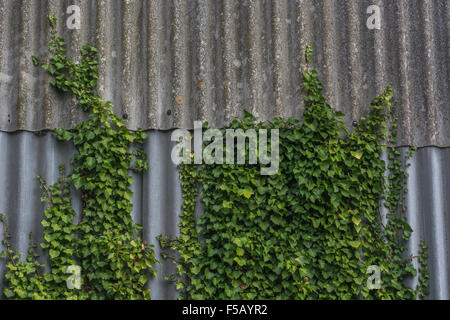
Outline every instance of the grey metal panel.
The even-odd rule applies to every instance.
[[[69,167],[74,150],[66,144],[58,141],[50,134],[39,136],[29,132],[4,133],[0,131],[0,212],[6,212],[10,223],[10,230],[13,236],[12,241],[14,248],[25,253],[28,246],[28,234],[32,230],[35,241],[40,241],[42,237],[41,222],[45,204],[40,202],[39,184],[35,176],[39,174],[51,184],[58,178],[58,164],[64,163]],[[408,192],[406,196],[407,218],[414,231],[407,247],[408,254],[417,255],[419,242],[424,238],[429,248],[429,264],[431,275],[431,299],[449,299],[450,275],[450,237],[447,231],[450,226],[450,148],[425,147],[418,150],[411,160],[411,165],[408,169],[409,176],[407,183]],[[133,216],[136,222],[143,224],[145,239],[154,244],[158,259],[161,252],[155,238],[158,234],[177,235],[182,201],[178,172],[170,157],[173,144],[170,140],[171,131],[149,131],[149,136],[145,143],[145,149],[149,157],[149,170],[142,176],[136,176],[132,188],[134,195],[132,201],[134,205]],[[177,296],[173,286],[164,280],[164,276],[174,272],[174,266],[166,262],[157,266],[158,277],[150,281],[153,299],[173,299]],[[80,213],[79,195],[75,194],[73,204],[75,210]],[[0,273],[4,273],[4,261],[0,259]],[[411,284],[415,286],[418,279],[412,279]],[[406,149],[402,147],[402,153],[406,154]],[[0,238],[4,232],[0,229]],[[3,283],[0,279],[0,289]]]
[[[450,221],[450,171],[450,148],[440,149],[442,148],[427,147],[418,150],[411,162],[411,166],[408,170],[409,175],[407,187],[408,191],[406,200],[408,220],[414,231],[408,247],[410,253],[416,256],[419,243],[423,238],[428,246],[430,275],[431,298],[438,299],[449,299],[450,276],[449,272],[450,254],[449,256],[450,240],[448,232]]]
[[[40,202],[41,193],[36,175],[40,175],[50,183],[55,183],[58,178],[58,165],[63,162],[70,169],[70,160],[74,153],[74,149],[66,144],[58,141],[51,133],[41,137],[29,132],[22,132],[10,133],[0,132],[0,212],[6,212],[8,218],[13,247],[25,255],[28,247],[28,238],[29,232],[33,232],[34,241],[42,241],[42,227],[40,222],[44,216],[45,204]],[[170,156],[171,148],[170,133],[158,131],[150,131],[145,144],[145,150],[149,157],[149,170],[141,176],[136,175],[131,188],[134,193],[132,200],[134,206],[132,214],[135,222],[144,225],[144,239],[155,245],[156,256],[161,261],[159,244],[155,237],[161,234],[177,236],[178,225],[182,202],[181,191],[177,168],[171,161]],[[152,299],[176,299],[175,287],[164,280],[164,276],[174,273],[174,266],[168,261],[156,266],[158,277],[149,281]],[[79,215],[81,209],[80,196],[75,193],[73,197],[73,207]],[[4,260],[0,259],[0,289],[3,283]],[[0,237],[3,238],[3,230],[0,230]],[[0,249],[4,248],[0,243]]]
[[[433,146],[450,147],[449,73],[450,69],[449,22],[450,2],[445,0],[349,0],[281,0],[277,1],[259,0],[73,0],[0,0],[0,131],[39,130],[46,128],[72,127],[84,118],[71,96],[61,96],[48,86],[48,75],[31,64],[31,55],[48,56],[45,45],[49,37],[46,16],[52,12],[59,20],[58,30],[69,43],[69,56],[77,57],[80,46],[87,42],[98,44],[100,56],[98,91],[103,98],[113,101],[117,115],[128,114],[127,127],[150,129],[192,128],[193,120],[206,120],[213,126],[221,126],[236,116],[241,116],[243,107],[262,120],[280,116],[301,118],[304,92],[301,86],[301,71],[305,66],[304,50],[310,42],[316,51],[313,65],[317,68],[330,104],[345,112],[347,125],[365,114],[370,100],[391,83],[399,102],[400,130],[398,145]],[[372,4],[380,5],[382,15],[381,30],[370,30],[366,27],[367,7]],[[70,30],[66,27],[67,7],[73,3],[81,7],[81,30]]]

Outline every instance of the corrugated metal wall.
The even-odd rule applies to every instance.
[[[424,239],[428,247],[430,277],[431,299],[450,299],[450,293],[449,289],[450,283],[450,236],[448,232],[450,224],[450,148],[425,147],[418,150],[411,160],[411,166],[408,170],[409,177],[407,183],[408,192],[406,201],[408,221],[414,231],[408,245],[409,252],[413,255],[417,255],[420,240]],[[414,286],[416,281],[412,281]]]
[[[57,141],[51,134],[41,137],[29,132],[13,133],[0,133],[0,212],[7,212],[15,249],[25,252],[28,246],[28,234],[32,230],[36,241],[42,238],[41,222],[45,205],[40,202],[39,182],[34,178],[39,174],[50,183],[56,182],[59,162],[68,165],[74,151],[65,144]],[[419,242],[424,238],[429,248],[429,265],[431,276],[431,299],[449,299],[450,275],[450,238],[447,231],[450,225],[450,148],[425,147],[418,150],[411,160],[412,166],[408,168],[407,218],[414,231],[408,246],[408,254],[417,255]],[[159,234],[176,235],[182,201],[178,173],[170,158],[171,151],[170,132],[150,131],[144,148],[149,156],[149,169],[140,179],[136,179],[132,187],[134,194],[133,200],[134,208],[133,214],[135,221],[144,225],[145,239],[156,244],[156,251],[159,259],[159,246],[155,238]],[[164,276],[174,271],[173,265],[166,263],[158,266],[158,278],[150,281],[153,299],[172,299],[176,297],[174,286],[165,281]],[[0,259],[0,272],[4,272],[4,261]],[[76,200],[73,207],[79,212],[80,206]],[[415,286],[416,278],[410,284]]]
[[[192,128],[193,120],[207,120],[213,126],[221,126],[235,116],[241,116],[243,107],[263,120],[275,116],[302,116],[304,92],[301,87],[301,70],[305,68],[304,50],[310,42],[316,51],[313,66],[318,69],[330,104],[345,112],[347,124],[365,114],[369,101],[391,83],[399,100],[400,128],[399,145],[434,146],[450,146],[449,72],[450,68],[449,22],[450,2],[446,0],[353,0],[349,1],[329,0],[117,0],[0,0],[0,130],[13,131],[18,129],[39,130],[44,128],[71,127],[83,118],[81,111],[76,109],[72,98],[58,94],[47,86],[47,74],[32,65],[31,56],[48,57],[46,46],[49,35],[46,17],[50,12],[59,19],[58,30],[68,42],[69,56],[76,56],[81,46],[87,42],[99,45],[100,61],[99,93],[106,99],[113,100],[117,115],[128,114],[128,128],[165,129],[179,127]],[[67,7],[73,3],[81,8],[81,30],[70,30],[66,27]],[[369,30],[366,25],[368,5],[377,4],[381,9],[381,30]]]
[[[4,0],[0,0],[0,211],[8,212],[15,248],[25,253],[30,230],[38,240],[42,235],[40,224],[44,210],[36,177],[39,173],[51,183],[56,181],[58,164],[69,162],[74,150],[56,140],[50,135],[40,137],[30,132],[13,132],[17,130],[37,131],[43,129],[74,126],[86,117],[75,106],[74,97],[59,94],[49,87],[48,74],[32,65],[31,56],[48,57],[46,45],[50,33],[45,17],[52,13],[59,19],[58,31],[68,42],[69,56],[76,58],[83,43],[98,44],[100,57],[98,91],[102,98],[113,101],[116,114],[127,115],[128,128],[160,129],[191,128],[194,120],[207,120],[211,126],[219,127],[246,109],[262,120],[277,116],[301,118],[304,92],[301,86],[301,72],[305,66],[304,52],[307,44],[312,44],[315,50],[313,65],[323,83],[328,101],[346,114],[345,122],[349,124],[365,114],[370,100],[391,83],[399,103],[400,126],[398,144],[422,147],[413,158],[408,183],[408,219],[414,230],[409,249],[412,254],[416,253],[421,238],[429,244],[432,298],[449,299],[449,237],[446,232],[450,222],[450,147],[450,139],[450,36],[450,2],[446,0],[277,0]],[[150,131],[145,147],[149,157],[150,170],[133,184],[134,219],[144,225],[146,239],[154,243],[158,234],[176,234],[179,214],[182,202],[177,170],[170,159],[170,131]],[[177,292],[162,278],[173,270],[173,265],[158,266],[159,276],[150,282],[153,299],[173,299]],[[381,30],[370,30],[366,27],[367,7],[373,3],[381,7]],[[81,30],[70,30],[66,27],[67,7],[73,3],[81,8]],[[5,268],[0,260],[0,273]]]
[[[0,132],[0,213],[5,212],[9,221],[10,233],[14,236],[11,240],[15,249],[20,251],[26,255],[29,232],[32,231],[34,240],[42,242],[42,227],[40,222],[44,216],[45,203],[40,203],[41,193],[36,175],[41,175],[50,185],[58,180],[58,165],[63,162],[70,169],[70,161],[75,151],[67,144],[60,142],[52,135],[41,136],[28,132],[8,133]],[[135,175],[135,180],[131,188],[134,194],[132,201],[134,208],[132,213],[134,220],[144,226],[144,239],[154,244],[158,259],[162,261],[159,253],[160,247],[155,237],[161,234],[166,235],[177,235],[182,202],[178,172],[170,157],[172,148],[169,132],[151,131],[145,143],[145,150],[149,157],[149,170],[140,177]],[[176,299],[175,287],[164,280],[164,276],[175,272],[174,266],[169,261],[157,266],[158,278],[150,281],[151,294],[153,299]],[[79,195],[74,194],[73,208],[80,214],[81,204]],[[4,267],[4,259],[0,259],[0,288],[2,288]],[[3,230],[0,230],[0,238],[3,238]],[[0,244],[0,252],[4,247]]]

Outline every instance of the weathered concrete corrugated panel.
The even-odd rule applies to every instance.
[[[56,182],[58,175],[58,164],[64,163],[68,166],[74,150],[66,144],[59,142],[51,135],[40,137],[30,132],[10,133],[0,132],[0,212],[6,212],[10,225],[10,231],[13,235],[12,242],[15,249],[25,253],[28,246],[28,234],[32,230],[35,241],[42,241],[42,230],[41,223],[45,204],[40,202],[41,193],[36,175],[40,175],[50,183]],[[417,255],[420,241],[424,239],[429,248],[430,287],[431,291],[430,299],[450,299],[450,238],[447,230],[450,228],[450,148],[425,147],[418,150],[410,161],[412,165],[408,168],[407,218],[414,231],[408,245],[408,255]],[[160,249],[155,237],[160,234],[169,235],[177,235],[182,202],[178,172],[170,157],[172,145],[170,141],[170,132],[151,131],[144,147],[149,157],[149,170],[132,184],[134,209],[132,214],[136,222],[143,224],[145,239],[154,244],[158,259],[160,259]],[[176,292],[173,285],[164,280],[164,276],[174,272],[174,266],[167,262],[157,267],[158,277],[150,281],[153,299],[176,299]],[[79,195],[75,194],[73,204],[75,210],[80,213]],[[4,260],[0,259],[0,274],[4,273]],[[418,279],[413,279],[410,284],[415,287]],[[4,280],[0,276],[0,290]],[[0,227],[0,239],[4,236]],[[406,154],[406,149],[401,150]]]
[[[301,118],[304,94],[301,84],[301,72],[305,67],[304,51],[307,44],[312,44],[316,53],[313,65],[319,72],[330,104],[345,112],[347,124],[366,114],[369,101],[391,83],[398,99],[400,123],[399,145],[433,146],[450,146],[449,72],[450,68],[449,22],[450,2],[446,0],[349,0],[283,0],[275,1],[253,0],[134,0],[112,1],[0,0],[0,131],[37,130],[60,127],[69,128],[80,122],[84,116],[70,96],[62,96],[47,86],[49,79],[44,71],[31,65],[31,54],[42,58],[48,56],[46,49],[49,33],[46,17],[51,13],[59,19],[58,31],[68,41],[69,55],[76,58],[82,44],[89,42],[98,45],[100,56],[100,75],[98,90],[102,97],[113,102],[118,115],[128,114],[127,127],[149,129],[192,128],[194,120],[206,120],[213,126],[221,126],[247,109],[263,120],[278,116]],[[81,30],[70,30],[66,27],[67,7],[73,3],[81,8]],[[373,4],[381,7],[381,30],[369,30],[366,25],[368,6]]]

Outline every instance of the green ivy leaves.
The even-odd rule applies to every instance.
[[[275,128],[280,130],[280,166],[278,174],[271,176],[258,175],[257,165],[180,165],[180,174],[184,201],[180,225],[180,237],[175,239],[159,237],[161,246],[166,250],[165,257],[174,260],[178,265],[176,274],[166,278],[176,283],[181,299],[411,299],[425,297],[428,284],[424,249],[420,255],[420,285],[414,289],[406,286],[404,280],[416,274],[410,260],[404,258],[405,244],[412,232],[404,217],[405,207],[401,201],[405,188],[405,172],[399,150],[382,146],[386,141],[394,143],[396,123],[391,87],[373,100],[367,117],[361,119],[357,129],[349,134],[341,119],[344,115],[326,103],[316,71],[307,69],[303,74],[307,92],[303,121],[276,118],[269,122],[257,123],[252,115],[245,111],[243,120],[234,120],[228,127],[245,129]],[[379,266],[383,278],[380,290],[369,290],[365,284],[367,279],[366,270],[371,265]],[[380,199],[384,199],[388,212],[386,225],[381,224]],[[379,155],[384,151],[389,153],[391,175],[385,176],[386,164]],[[194,213],[198,195],[205,209],[197,222]],[[309,45],[305,56],[308,63],[312,58],[312,49]]]
[[[146,136],[142,131],[130,132],[123,123],[112,111],[112,103],[104,103],[94,92],[98,75],[97,48],[89,45],[82,46],[80,63],[75,63],[66,57],[64,40],[55,36],[56,19],[50,15],[51,37],[49,49],[53,55],[47,63],[41,63],[36,57],[32,57],[34,65],[41,65],[53,78],[51,84],[60,91],[73,93],[84,111],[89,113],[89,119],[71,130],[55,129],[58,139],[73,143],[78,153],[73,157],[73,172],[66,177],[64,168],[60,167],[60,177],[57,183],[50,186],[40,177],[41,187],[44,193],[42,200],[48,203],[43,222],[44,240],[40,246],[48,252],[51,271],[45,273],[34,250],[36,246],[31,242],[26,261],[17,261],[20,255],[13,252],[7,239],[3,242],[8,249],[1,255],[8,260],[4,296],[13,299],[150,299],[150,292],[146,285],[150,275],[157,276],[154,266],[157,262],[152,245],[142,239],[142,226],[135,224],[131,217],[132,206],[131,201],[133,195],[129,187],[133,180],[128,174],[129,170],[140,172],[147,169],[146,153],[141,148]],[[71,207],[70,183],[82,193],[82,209],[80,221],[75,223],[75,212]],[[66,282],[70,275],[66,273],[67,268],[74,265],[81,267],[81,289],[69,289]],[[6,218],[2,215],[2,221],[7,235]]]

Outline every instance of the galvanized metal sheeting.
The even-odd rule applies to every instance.
[[[41,193],[36,175],[40,175],[50,183],[56,182],[58,175],[58,165],[64,162],[68,168],[74,150],[66,144],[59,142],[50,134],[42,137],[29,132],[13,133],[0,132],[0,212],[7,212],[14,249],[25,253],[28,246],[28,235],[31,230],[35,241],[42,241],[42,228],[40,223],[46,205],[40,202]],[[417,255],[420,241],[424,239],[429,248],[429,265],[431,276],[431,299],[448,299],[450,294],[450,273],[449,269],[450,259],[450,239],[447,231],[450,226],[450,165],[450,148],[443,149],[432,147],[426,147],[418,150],[411,160],[411,165],[408,169],[407,218],[414,231],[407,247],[407,255]],[[145,144],[145,149],[149,157],[149,170],[139,179],[135,178],[132,188],[134,195],[132,201],[134,205],[133,216],[136,222],[143,224],[145,239],[154,244],[158,259],[160,259],[160,248],[155,237],[160,234],[167,235],[177,235],[182,202],[178,172],[171,160],[170,156],[173,145],[170,141],[170,132],[150,131]],[[174,272],[174,266],[167,261],[157,267],[158,277],[150,281],[153,299],[176,299],[176,293],[173,285],[164,280],[164,276]],[[73,194],[73,206],[79,215],[80,209],[79,194]],[[0,273],[4,273],[4,260],[0,260]],[[418,279],[413,279],[410,284],[415,286]],[[402,148],[402,153],[406,154],[406,149]],[[4,232],[0,229],[0,238]]]
[[[29,240],[29,233],[32,232],[34,241],[41,242],[43,237],[41,222],[46,204],[39,201],[42,195],[36,175],[40,175],[50,184],[55,183],[59,176],[58,167],[62,162],[70,172],[70,161],[75,151],[70,145],[60,142],[52,135],[40,136],[29,132],[11,133],[0,132],[0,213],[6,212],[9,223],[9,230],[12,235],[11,241],[15,250],[22,252],[22,257],[26,256]],[[145,144],[145,150],[149,156],[149,170],[142,176],[134,175],[134,182],[131,188],[134,194],[132,201],[134,207],[132,214],[135,222],[144,225],[144,239],[155,245],[155,251],[159,260],[163,261],[159,253],[161,248],[156,238],[159,234],[176,236],[178,232],[179,215],[182,204],[181,190],[177,168],[171,161],[171,149],[170,134],[158,131],[150,131]],[[153,299],[176,299],[175,287],[163,278],[175,272],[175,266],[169,261],[165,261],[157,266],[158,277],[149,282]],[[80,194],[74,193],[72,196],[74,209],[79,215],[81,210]],[[3,288],[4,259],[0,259],[0,289]],[[3,229],[0,228],[0,238],[3,238]],[[0,251],[4,247],[0,243]]]
[[[366,114],[369,101],[391,83],[399,102],[400,132],[398,145],[450,146],[449,67],[450,56],[449,35],[449,2],[445,0],[403,0],[399,1],[365,0],[340,1],[290,0],[271,1],[255,0],[166,0],[80,1],[0,0],[0,131],[39,130],[46,128],[72,127],[84,118],[72,97],[60,95],[47,86],[49,79],[45,72],[32,65],[31,56],[48,57],[46,49],[49,33],[46,16],[51,13],[59,19],[58,31],[68,42],[70,56],[77,57],[80,47],[87,42],[99,45],[100,75],[98,90],[102,97],[113,102],[118,115],[127,114],[127,127],[149,129],[192,128],[194,120],[207,120],[211,126],[220,127],[247,109],[262,120],[277,116],[302,118],[304,92],[301,85],[301,72],[305,67],[304,52],[307,44],[312,44],[315,50],[314,67],[318,69],[329,103],[345,112],[347,125]],[[81,8],[81,30],[70,30],[66,27],[67,7],[73,3]],[[373,3],[381,8],[381,30],[370,30],[366,27],[367,7]]]
[[[408,169],[408,174],[406,202],[407,210],[406,216],[409,223],[414,231],[408,245],[408,252],[414,256],[418,254],[418,246],[421,240],[425,240],[428,247],[430,275],[431,299],[450,299],[450,256],[449,252],[450,246],[450,238],[448,232],[450,224],[450,160],[450,148],[442,148],[426,147],[418,150],[412,159],[411,165]],[[417,260],[413,261],[417,266]]]

